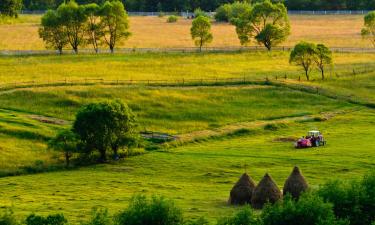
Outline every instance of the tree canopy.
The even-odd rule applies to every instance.
[[[203,46],[213,41],[213,37],[210,31],[211,27],[211,24],[210,19],[204,16],[199,16],[193,20],[191,29],[191,33],[192,39],[193,39],[196,46],[198,46],[200,51],[202,50],[202,46]]]
[[[364,26],[361,31],[361,33],[362,37],[369,40],[375,48],[375,11],[371,11],[373,12],[369,12],[364,18]]]
[[[18,11],[21,10],[22,6],[22,0],[0,0],[0,14],[3,15],[13,17],[17,17],[18,15]]]
[[[290,55],[290,63],[293,63],[300,66],[304,69],[306,78],[308,80],[310,80],[309,73],[313,67],[315,60],[316,54],[315,56],[315,51],[316,47],[315,44],[306,42],[299,42],[294,48],[291,52]]]

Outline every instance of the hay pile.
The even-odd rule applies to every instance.
[[[294,168],[292,172],[284,184],[283,193],[285,196],[288,192],[294,199],[298,199],[302,192],[306,191],[308,189],[308,185],[305,179],[301,173],[300,169],[298,167],[294,167]]]
[[[244,173],[233,187],[230,193],[230,196],[228,202],[230,204],[237,205],[250,204],[251,202],[252,194],[254,190],[255,186],[255,185],[254,181],[250,178],[248,174]]]
[[[264,205],[268,202],[272,203],[272,204],[278,201],[282,196],[282,194],[278,187],[271,177],[267,173],[259,183],[257,187],[254,190],[251,201],[252,207],[258,209],[262,209]]]

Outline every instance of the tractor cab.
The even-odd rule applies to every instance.
[[[321,136],[321,135],[320,131],[313,130],[315,131],[309,131],[307,136],[310,137],[317,137]]]

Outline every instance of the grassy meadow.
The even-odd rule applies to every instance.
[[[330,179],[336,178],[345,179],[354,179],[361,176],[374,167],[374,157],[375,146],[373,141],[375,129],[374,123],[375,119],[373,111],[365,109],[358,109],[349,114],[338,114],[323,122],[290,122],[277,131],[267,131],[262,128],[253,129],[250,133],[242,136],[214,139],[204,142],[191,144],[164,151],[156,151],[127,159],[122,162],[104,165],[93,166],[70,171],[57,172],[25,176],[0,178],[0,201],[2,205],[13,206],[16,215],[24,216],[32,212],[37,212],[45,215],[52,212],[62,212],[74,223],[86,219],[90,214],[91,207],[98,206],[105,206],[113,213],[126,206],[129,199],[135,193],[163,195],[175,200],[178,206],[182,207],[187,218],[206,216],[212,221],[221,216],[228,215],[237,209],[226,204],[232,186],[243,172],[246,164],[247,171],[256,181],[260,180],[264,173],[269,172],[281,188],[294,165],[299,165],[311,186],[316,187]],[[295,150],[288,138],[302,136],[310,129],[322,129],[328,141],[328,146],[317,149]]]
[[[288,46],[292,46],[302,40],[323,43],[332,47],[372,47],[369,41],[362,40],[360,33],[363,23],[363,15],[330,15],[324,16],[302,15],[291,15],[291,34],[287,41],[281,45]],[[177,23],[166,23],[166,17],[162,18],[154,17],[130,17],[130,29],[132,36],[117,47],[138,48],[157,48],[180,47],[194,47],[190,34],[191,20],[181,18]],[[40,19],[40,15],[21,15],[20,19],[10,24],[0,24],[0,50],[38,50],[45,49],[44,44],[38,35],[38,30]],[[226,23],[213,23],[212,30],[214,38],[211,46],[221,47],[230,46],[240,46],[234,27]]]

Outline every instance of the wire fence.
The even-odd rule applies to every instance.
[[[175,48],[121,48],[115,49],[115,54],[143,53],[196,53],[200,52],[200,49],[195,47],[177,47]],[[267,51],[266,47],[258,46],[248,46],[244,47],[238,46],[228,46],[226,47],[206,47],[202,48],[201,52],[212,53],[219,52],[246,52]],[[4,56],[41,55],[56,55],[60,53],[56,50],[0,50],[0,56]],[[375,48],[365,48],[343,47],[332,47],[331,50],[338,53],[375,53]],[[108,49],[99,49],[98,53],[97,53],[92,49],[79,49],[79,54],[110,54],[112,52]],[[290,46],[279,46],[272,49],[274,51],[289,51],[294,47]],[[63,54],[77,54],[72,50],[66,48],[63,52]]]

